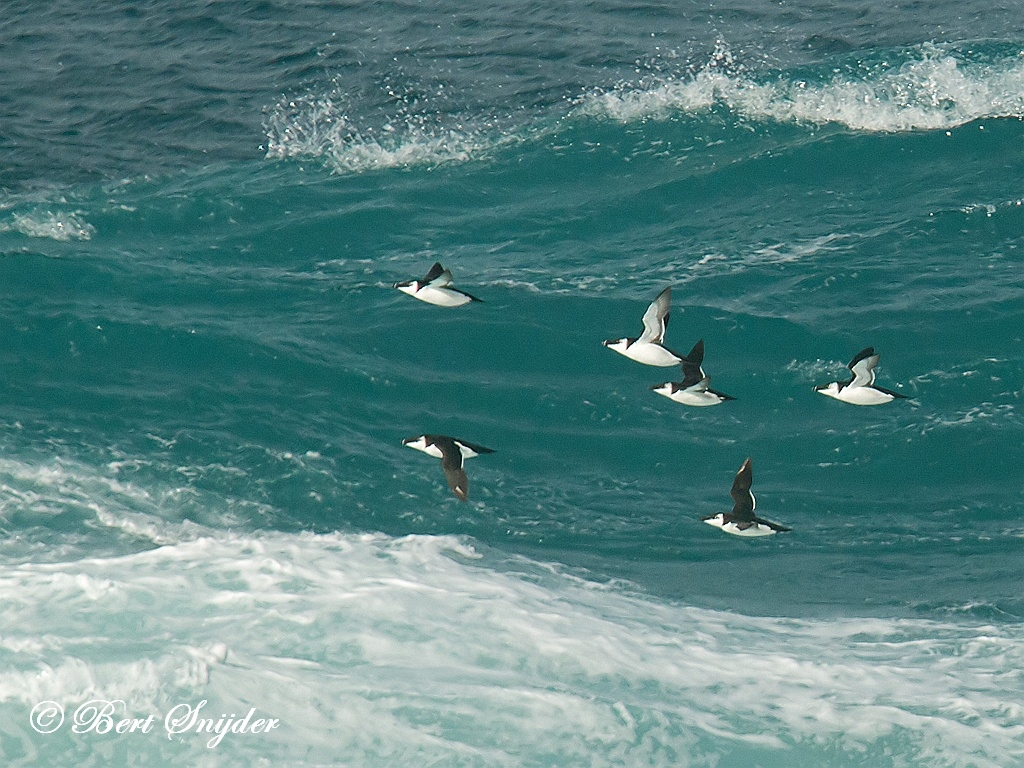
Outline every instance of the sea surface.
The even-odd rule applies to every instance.
[[[1024,15],[1019,3],[828,0],[419,2],[6,0],[0,24],[0,762],[5,766],[670,766],[718,768],[1008,768],[1024,765]],[[714,408],[688,408],[650,391],[681,371],[637,365],[600,342],[639,334],[646,306],[667,285],[674,289],[666,345],[684,354],[701,338],[712,386],[736,398]],[[733,475],[751,457],[758,513],[793,530],[757,540],[728,536],[700,519],[730,509]],[[468,461],[470,502],[452,496],[438,461],[401,445],[419,433],[448,434],[495,450]],[[814,386],[848,378],[850,358],[869,345],[881,355],[877,383],[907,397],[872,408],[816,395]],[[450,309],[418,302],[392,285],[421,277],[438,260],[481,302]]]

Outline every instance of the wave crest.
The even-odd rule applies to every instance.
[[[385,122],[379,130],[357,127],[338,103],[327,97],[309,97],[280,103],[270,113],[265,125],[267,136],[267,157],[272,159],[295,158],[322,158],[330,169],[339,173],[359,173],[367,171],[465,162],[480,156],[496,143],[476,129],[461,123],[446,127],[440,119],[422,115],[404,115],[398,120]]]
[[[759,82],[737,65],[721,45],[707,65],[688,76],[659,76],[639,84],[623,84],[609,91],[590,93],[580,102],[581,113],[626,123],[645,120],[666,120],[677,114],[693,114],[721,105],[744,119],[815,125],[838,124],[854,130],[878,132],[948,129],[982,118],[1024,117],[1024,54],[997,62],[971,62],[960,55],[931,45],[918,48],[916,57],[899,65],[886,61],[837,72],[828,81],[779,77],[776,81]]]
[[[63,242],[74,240],[89,240],[96,232],[95,227],[83,219],[79,213],[56,213],[48,211],[43,213],[14,215],[10,222],[0,225],[0,231],[15,231],[30,237],[37,237],[48,238]]]
[[[319,765],[343,755],[351,764],[514,765],[545,763],[564,765],[713,765],[724,751],[749,763],[913,765],[989,768],[1020,764],[1024,726],[1017,673],[1024,661],[1024,637],[1018,624],[878,618],[776,619],[662,603],[617,586],[590,583],[550,565],[477,549],[460,537],[261,533],[256,535],[214,534],[134,554],[47,564],[10,564],[0,574],[8,620],[2,644],[7,668],[0,672],[0,723],[18,722],[38,700],[55,700],[71,708],[96,697],[126,701],[129,717],[164,712],[175,702],[209,700],[209,712],[244,712],[253,705],[284,724],[277,741],[233,738],[224,749],[240,760],[267,757],[279,765],[298,749]],[[35,737],[26,729],[10,737],[30,756],[17,765],[98,763],[105,743]],[[131,744],[152,765],[207,754],[204,740],[139,737]]]

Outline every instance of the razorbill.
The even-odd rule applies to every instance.
[[[404,439],[402,444],[421,451],[440,460],[449,486],[457,498],[462,501],[468,501],[468,478],[463,468],[464,460],[483,454],[494,453],[492,449],[447,436],[427,434]]]
[[[879,387],[874,386],[875,374],[874,370],[879,360],[880,355],[875,353],[872,346],[858,353],[847,366],[853,374],[848,382],[833,382],[827,385],[815,387],[815,391],[833,398],[856,405],[874,405],[886,403],[898,398],[906,399],[905,395]]]
[[[651,387],[652,391],[659,393],[678,403],[693,406],[712,406],[735,398],[709,388],[710,380],[701,367],[704,355],[704,340],[699,340],[681,362],[683,377],[682,382],[668,382]]]
[[[664,289],[650,305],[643,316],[644,330],[640,337],[604,341],[603,345],[637,362],[653,366],[666,367],[681,364],[683,357],[662,345],[670,316],[671,286]]]
[[[440,263],[436,261],[423,279],[396,283],[394,287],[401,291],[425,302],[439,306],[452,307],[460,306],[473,301],[481,302],[481,300],[452,286],[452,276],[450,270],[444,269]]]
[[[735,535],[752,537],[772,535],[778,532],[790,531],[791,529],[760,518],[754,515],[756,500],[750,489],[752,482],[752,472],[751,459],[747,458],[736,474],[730,494],[734,502],[732,513],[722,513],[702,518],[703,521],[724,531]]]

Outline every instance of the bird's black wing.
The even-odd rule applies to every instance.
[[[442,275],[445,271],[440,262],[435,262],[424,278],[422,283],[427,284],[435,280]]]
[[[681,383],[681,388],[686,389],[701,382],[705,377],[702,367],[702,363],[704,355],[704,344],[702,339],[696,343],[687,356],[683,358],[681,365],[682,367],[683,379]]]
[[[752,523],[754,518],[755,499],[750,490],[752,482],[752,472],[751,459],[747,458],[736,474],[730,494],[734,502],[734,506],[731,514],[735,520]]]

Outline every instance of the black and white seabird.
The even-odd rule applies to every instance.
[[[491,449],[447,436],[427,434],[404,439],[402,444],[421,451],[435,458],[439,458],[449,486],[457,498],[462,501],[468,501],[468,478],[463,468],[464,460],[482,454],[494,453]]]
[[[703,521],[724,531],[735,535],[752,537],[772,535],[778,532],[785,532],[791,529],[755,516],[754,511],[757,502],[750,489],[752,482],[752,470],[751,459],[747,458],[736,474],[730,494],[734,502],[732,513],[722,513],[702,518]]]
[[[671,285],[662,291],[650,305],[643,316],[644,332],[637,338],[627,338],[603,341],[603,345],[637,362],[653,366],[666,367],[681,364],[684,358],[663,345],[664,335],[670,318]]]
[[[853,375],[847,382],[833,382],[827,385],[815,387],[815,391],[827,396],[852,404],[865,406],[887,403],[895,399],[906,399],[906,396],[874,385],[875,377],[875,368],[881,355],[875,353],[872,346],[858,353],[851,361],[848,366]]]
[[[423,279],[396,283],[394,287],[401,291],[425,302],[439,306],[452,307],[460,306],[473,301],[482,301],[471,294],[455,288],[451,285],[452,277],[450,270],[443,268],[440,262],[435,262],[427,274]]]
[[[683,378],[682,382],[668,382],[651,387],[652,391],[659,393],[678,403],[693,406],[712,406],[735,398],[712,389],[709,386],[711,380],[701,368],[704,355],[704,340],[699,340],[681,362]]]

